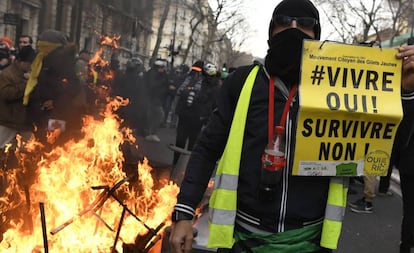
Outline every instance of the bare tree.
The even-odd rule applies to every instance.
[[[200,26],[206,18],[206,14],[203,10],[203,4],[201,3],[206,2],[201,0],[196,0],[195,3],[189,4],[185,4],[189,11],[190,9],[191,17],[189,22],[190,28],[190,33],[188,37],[187,43],[188,44],[184,46],[185,49],[183,55],[183,62],[187,62],[186,61],[192,48],[194,43],[196,42],[198,37],[197,37],[196,33],[197,33]]]
[[[407,1],[401,0],[374,0],[370,1],[356,0],[346,0],[342,1],[332,0],[317,0],[316,2],[324,15],[334,30],[328,37],[337,36],[342,42],[351,43],[368,40],[373,37],[380,42],[384,38],[382,37],[392,38],[400,33],[403,29],[401,25],[405,23],[401,22],[404,17],[403,12],[407,5]],[[388,34],[384,34],[386,30]]]
[[[152,64],[155,60],[157,57],[160,46],[162,39],[163,31],[165,23],[167,19],[168,15],[172,0],[165,0],[165,3],[163,13],[160,19],[160,24],[158,28],[157,34],[157,38],[153,52],[150,60],[150,64]]]
[[[250,33],[248,32],[250,28],[247,23],[248,22],[245,22],[238,25],[237,29],[232,29],[228,31],[227,36],[232,39],[230,41],[231,47],[230,45],[230,50],[226,50],[226,54],[222,54],[223,56],[223,62],[227,63],[229,67],[230,66],[239,66],[238,62],[242,58],[246,58],[246,53],[240,51],[242,47],[246,42]]]
[[[185,63],[195,47],[203,49],[199,58],[204,59],[214,50],[212,46],[216,43],[222,43],[227,39],[231,39],[230,48],[232,45],[240,47],[242,43],[244,43],[245,39],[235,36],[242,31],[246,31],[245,26],[246,22],[241,14],[241,7],[243,5],[241,0],[216,0],[213,4],[210,0],[210,6],[208,5],[206,0],[196,0],[189,4],[186,5],[187,9],[190,10],[191,16],[189,24],[190,26],[190,33],[187,41],[187,45],[184,46],[185,50],[183,54],[183,60]],[[218,52],[222,55],[226,52]],[[246,36],[247,32],[242,35]]]
[[[327,36],[329,38],[333,36],[338,38],[334,38],[342,42],[348,42],[353,40],[356,33],[356,26],[353,19],[351,19],[346,10],[346,6],[341,1],[329,0],[317,0],[316,2],[319,6],[319,8],[323,14],[326,18],[331,27],[333,27],[333,31]]]
[[[406,1],[396,0],[387,0],[388,5],[391,15],[391,22],[392,20],[390,31],[390,46],[393,46],[393,42],[395,37],[401,34],[403,31],[408,30],[408,22],[404,22],[404,21],[408,21],[412,23],[413,23],[413,18],[412,14],[413,8],[413,0]]]
[[[367,41],[372,28],[375,32],[376,36],[379,41],[380,39],[379,32],[380,22],[378,22],[382,19],[380,14],[382,6],[382,0],[374,0],[371,2],[371,6],[365,4],[360,0],[359,5],[355,6],[348,0],[346,0],[347,5],[350,7],[351,11],[359,17],[363,24],[363,29],[362,36],[359,38],[363,41]]]
[[[207,17],[208,26],[208,30],[206,38],[203,49],[202,57],[206,59],[206,55],[210,53],[212,49],[213,44],[223,41],[225,37],[232,33],[238,29],[242,29],[242,25],[245,23],[245,19],[240,10],[243,5],[241,0],[215,0],[217,1],[213,4]]]

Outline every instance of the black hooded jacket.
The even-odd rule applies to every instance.
[[[397,132],[393,147],[393,153],[392,157],[395,159],[391,162],[399,169],[400,174],[405,174],[414,175],[414,170],[413,166],[414,162],[414,101],[414,92],[402,94],[402,99],[403,111],[404,115]]]
[[[268,123],[268,91],[269,79],[262,67],[256,78],[251,96],[244,135],[239,174],[237,222],[242,222],[259,229],[271,232],[281,232],[287,230],[299,228],[305,225],[319,222],[323,219],[327,199],[330,177],[308,177],[291,175],[295,145],[294,138],[296,126],[296,119],[299,106],[299,100],[297,95],[289,112],[286,130],[288,137],[286,143],[289,147],[287,155],[289,160],[283,175],[283,179],[278,188],[276,199],[271,201],[264,201],[259,199],[258,187],[260,183],[261,157],[267,143]],[[226,144],[236,105],[243,85],[253,65],[239,68],[230,76],[226,80],[221,89],[217,102],[217,108],[213,113],[210,120],[193,150],[187,167],[186,176],[182,183],[180,192],[178,196],[178,203],[195,209],[201,200],[217,161],[222,154]],[[287,98],[276,87],[275,92],[275,123],[279,122]]]

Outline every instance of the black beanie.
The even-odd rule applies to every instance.
[[[315,34],[315,38],[319,40],[321,33],[321,29],[319,15],[318,11],[311,1],[307,0],[284,0],[276,6],[272,15],[272,19],[269,26],[269,39],[271,38],[271,34],[274,26],[273,18],[276,15],[284,15],[294,17],[310,17],[314,18],[319,22],[315,25],[314,30]]]
[[[38,41],[44,41],[61,44],[64,45],[68,44],[68,38],[63,32],[51,29],[50,29],[43,32],[39,35]]]
[[[17,57],[18,60],[22,62],[31,62],[35,59],[36,55],[35,50],[29,45],[27,46],[23,46],[19,51]]]

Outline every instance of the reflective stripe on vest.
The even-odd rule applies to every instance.
[[[344,219],[346,204],[347,194],[349,182],[349,178],[343,177],[332,177],[330,181],[327,204],[325,212],[325,218],[323,222],[322,232],[320,246],[331,249],[336,249],[341,231],[343,217]]]
[[[209,235],[207,247],[212,248],[231,248],[234,243],[233,232],[234,234],[234,226],[236,215],[238,176],[239,171],[244,132],[251,94],[255,79],[259,70],[259,66],[255,66],[249,74],[244,84],[239,97],[232,122],[228,139],[217,169],[215,178],[214,189],[210,198]]]

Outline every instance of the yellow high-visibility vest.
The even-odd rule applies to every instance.
[[[214,180],[214,187],[209,204],[209,236],[207,244],[207,248],[231,248],[234,243],[233,233],[236,216],[238,179],[244,133],[251,94],[258,71],[261,67],[255,66],[249,74],[243,86],[237,103],[228,138],[224,151],[219,163]],[[343,182],[347,180],[335,177],[331,179],[326,210],[326,216],[323,225],[321,242],[321,246],[332,249],[336,249],[340,234],[346,201],[347,187]]]
[[[325,212],[325,216],[323,222],[322,232],[320,244],[323,247],[331,249],[337,249],[337,246],[341,231],[343,218],[344,218],[346,206],[347,195],[349,183],[349,178],[345,177],[331,177],[330,182],[326,207]]]

